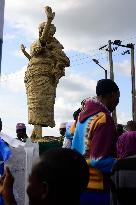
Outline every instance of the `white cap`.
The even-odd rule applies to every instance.
[[[59,128],[66,128],[66,122],[62,122],[64,123],[61,123]]]

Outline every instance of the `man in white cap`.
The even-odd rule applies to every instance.
[[[61,136],[64,137],[65,136],[66,128],[66,122],[64,122],[60,124],[59,131]]]

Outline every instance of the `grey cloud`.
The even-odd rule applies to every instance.
[[[98,44],[107,42],[109,39],[113,40],[117,38],[125,38],[128,34],[128,33],[133,35],[136,31],[135,26],[136,13],[135,12],[136,5],[136,1],[132,0],[129,1],[125,0],[119,0],[121,1],[115,0],[116,1],[108,0],[102,0],[104,1],[96,0],[87,0],[83,1],[80,7],[67,10],[67,11],[56,14],[56,25],[58,26],[58,30],[61,31],[61,35],[65,38],[72,38],[71,43],[72,42],[74,47],[82,48],[84,45],[87,48],[94,46]]]
[[[121,1],[116,0],[112,1],[113,0],[105,0],[101,1],[97,0],[84,0],[86,1],[82,1],[82,5],[81,5],[77,8],[70,9],[66,11],[56,14],[56,20],[60,26],[64,28],[64,31],[68,34],[74,33],[75,35],[82,36],[82,35],[87,36],[89,35],[91,38],[90,34],[94,37],[98,37],[103,34],[103,35],[107,35],[111,34],[112,35],[118,33],[122,33],[130,30],[134,31],[134,27],[136,14],[135,13],[136,1],[134,0],[126,1],[128,0],[119,0]]]
[[[54,22],[57,28],[56,36],[64,43],[65,48],[74,49],[86,50],[92,47],[94,47],[98,44],[102,44],[106,42],[110,39],[121,38],[125,38],[128,34],[128,33],[133,35],[136,31],[135,27],[136,11],[135,13],[136,4],[136,0],[91,0],[79,0],[74,3],[73,4],[71,0],[67,0],[65,4],[61,1],[54,1],[48,5],[54,5],[52,10],[55,10],[56,14]],[[23,6],[19,5],[15,6],[8,4],[8,8],[5,15],[7,20],[13,23],[17,22],[25,29],[36,36],[38,32],[37,27],[40,22],[46,19],[42,5],[44,5],[42,0],[41,4],[37,1],[34,3],[30,0],[29,1],[30,6],[28,8],[28,1],[24,0]],[[49,4],[49,0],[44,3]],[[17,0],[12,0],[15,2]]]

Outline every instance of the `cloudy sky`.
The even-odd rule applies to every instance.
[[[30,135],[33,126],[28,125],[27,118],[27,106],[25,88],[23,81],[24,75],[28,62],[26,58],[21,54],[20,47],[22,43],[26,46],[28,51],[32,42],[38,38],[38,26],[41,22],[46,21],[46,16],[43,8],[48,5],[56,12],[54,23],[57,29],[55,36],[64,46],[66,54],[70,58],[71,64],[70,68],[66,68],[66,76],[61,79],[57,88],[57,93],[55,107],[55,114],[56,128],[43,128],[44,135],[51,135],[58,136],[58,128],[60,122],[72,120],[72,112],[79,108],[80,103],[84,98],[95,95],[95,87],[97,80],[104,78],[104,71],[93,62],[92,58],[98,59],[101,65],[109,70],[108,55],[105,50],[99,50],[100,47],[107,44],[108,40],[122,40],[122,44],[132,43],[136,43],[136,29],[135,24],[136,14],[135,10],[136,6],[136,0],[84,0],[85,1],[79,0],[26,0],[5,0],[5,9],[4,24],[3,43],[2,74],[0,88],[0,115],[3,121],[3,132],[15,137],[15,127],[17,122],[26,122],[28,135]],[[120,47],[117,51],[113,52],[114,69],[115,79],[120,88],[121,93],[120,102],[117,108],[118,123],[125,123],[131,119],[131,87],[130,64],[130,55],[120,55],[125,50]]]

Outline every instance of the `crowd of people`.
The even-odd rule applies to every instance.
[[[136,183],[136,122],[131,120],[127,122],[126,126],[120,124],[116,124],[113,119],[111,114],[115,109],[119,102],[120,94],[119,88],[115,82],[109,79],[102,79],[97,82],[96,89],[96,97],[88,98],[82,101],[80,107],[73,114],[73,121],[71,122],[61,123],[59,131],[64,140],[62,148],[51,149],[43,154],[32,170],[29,179],[27,191],[29,199],[29,204],[33,205],[38,204],[43,205],[74,205],[127,205],[135,203]],[[4,201],[0,202],[0,204],[11,205],[16,205],[16,200],[13,191],[14,179],[8,167],[4,171],[1,172],[0,187],[0,193]],[[26,128],[24,123],[18,123],[16,127],[17,139],[23,142],[27,140]],[[2,130],[2,122],[0,127]]]
[[[77,113],[77,118],[72,124],[72,126],[67,128],[67,122],[65,126],[65,131],[63,147],[72,149],[77,151],[82,154],[85,158],[89,166],[89,170],[90,174],[89,182],[87,187],[80,197],[80,205],[87,205],[91,204],[96,205],[127,205],[134,200],[135,196],[136,188],[135,176],[136,170],[135,164],[136,152],[136,122],[132,121],[133,120],[128,121],[126,126],[121,124],[116,124],[113,119],[111,114],[115,109],[119,102],[120,92],[118,87],[116,83],[109,79],[103,79],[98,81],[96,88],[96,97],[86,99],[82,101],[81,106],[75,113]],[[70,133],[69,135],[66,133]]]

